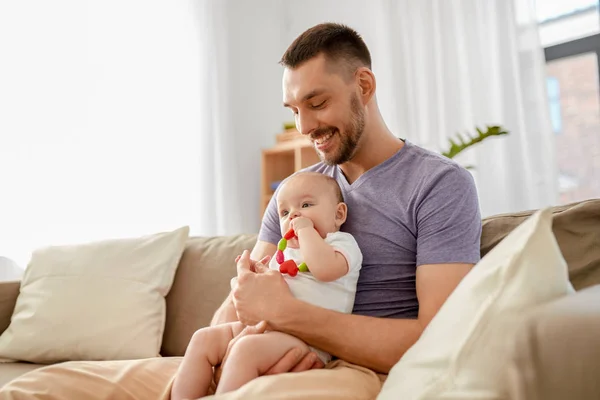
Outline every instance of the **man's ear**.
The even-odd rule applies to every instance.
[[[370,69],[365,67],[361,67],[356,71],[356,75],[358,84],[360,91],[359,95],[360,95],[361,100],[364,105],[368,104],[373,97],[375,93],[376,87],[376,82],[375,77],[373,73]]]
[[[337,228],[338,228],[346,221],[347,215],[347,207],[346,203],[342,202],[341,202],[339,203],[338,203],[336,208],[335,223]]]

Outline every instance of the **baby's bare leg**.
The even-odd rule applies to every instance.
[[[195,332],[191,339],[181,364],[175,378],[171,391],[171,399],[175,400],[195,398],[206,396],[213,376],[213,366],[218,365],[222,360],[226,352],[229,343],[234,337],[240,333],[244,326],[238,322],[234,322],[201,329]]]
[[[246,383],[262,375],[285,355],[290,350],[294,348],[299,348],[302,352],[302,357],[310,351],[307,345],[301,340],[293,336],[279,332],[266,332],[268,333],[245,336],[239,339],[233,346],[223,368],[223,370],[216,393],[219,394],[231,391],[237,389]]]

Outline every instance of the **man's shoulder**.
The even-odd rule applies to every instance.
[[[378,193],[382,190],[394,196],[368,196],[373,201],[391,202],[393,208],[404,207],[411,209],[416,209],[425,201],[436,199],[442,199],[449,196],[455,191],[471,191],[475,186],[474,180],[470,172],[453,160],[435,152],[407,141],[405,146],[378,171],[369,178],[369,182],[361,189]]]
[[[403,169],[406,173],[415,178],[414,180],[422,183],[433,184],[440,181],[449,179],[468,183],[472,181],[472,176],[469,171],[453,160],[435,152],[411,143],[407,142],[406,150],[406,157],[404,157],[402,165],[397,166]]]
[[[448,177],[461,176],[464,178],[468,175],[470,178],[470,173],[456,162],[442,155],[409,142],[405,141],[405,146],[393,156],[378,166],[369,177],[368,182],[366,186],[379,187],[383,185],[393,190],[396,189],[408,195],[414,195],[416,192],[423,193],[422,186],[430,186]]]
[[[463,168],[452,159],[446,157],[441,154],[425,148],[407,141],[405,147],[407,154],[407,161],[416,168],[421,169],[424,167],[429,170],[435,171],[440,170],[450,170]]]

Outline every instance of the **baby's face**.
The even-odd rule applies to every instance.
[[[298,175],[288,180],[280,190],[277,197],[278,212],[280,220],[280,227],[282,236],[290,229],[291,220],[298,217],[305,217],[311,220],[315,228],[321,237],[325,238],[328,233],[334,232],[339,230],[339,224],[336,224],[336,214],[338,207],[338,200],[334,190],[326,181],[317,177],[308,175]]]

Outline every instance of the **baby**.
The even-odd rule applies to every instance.
[[[348,215],[338,183],[331,177],[316,172],[302,172],[293,175],[283,182],[276,197],[282,236],[292,228],[296,237],[289,240],[283,253],[285,260],[293,259],[299,266],[303,261],[308,267],[310,272],[299,272],[296,276],[284,275],[292,294],[302,300],[326,308],[345,313],[352,312],[358,277],[362,262],[362,254],[355,240],[350,234],[338,231]],[[325,364],[332,358],[324,351],[312,348],[296,337],[281,332],[269,331],[262,334],[252,335],[239,339],[230,349],[216,389],[217,394],[235,390],[251,380],[263,374],[293,348],[301,348],[303,356],[313,350]],[[213,376],[213,367],[220,365],[228,349],[229,342],[243,330],[244,326],[240,321],[201,329],[193,335],[173,384],[171,395],[172,400],[196,398],[207,395]],[[268,267],[279,271],[279,265],[274,256]]]

